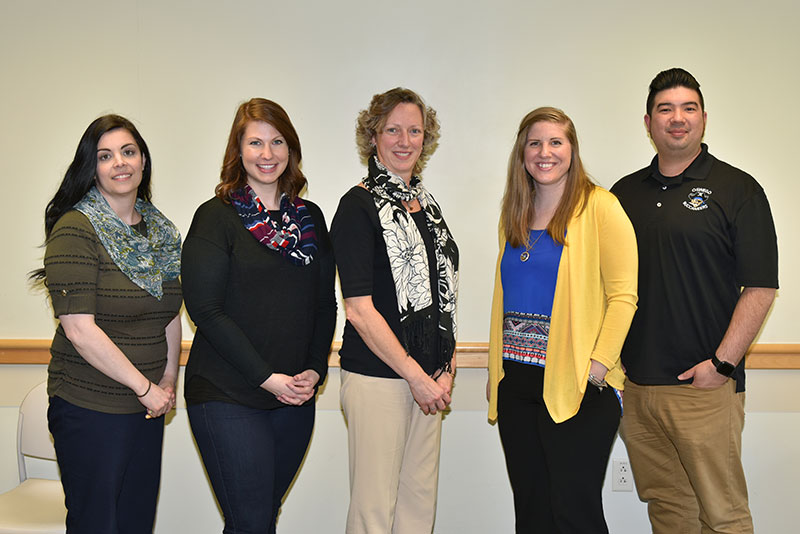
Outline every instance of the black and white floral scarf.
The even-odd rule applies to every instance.
[[[425,188],[418,177],[413,177],[409,187],[402,178],[389,171],[374,155],[369,161],[368,176],[361,181],[373,197],[382,227],[396,292],[404,339],[400,340],[409,352],[436,353],[438,370],[449,370],[455,345],[456,331],[455,313],[458,281],[458,248],[443,218],[440,207],[434,198]],[[403,206],[402,201],[409,202],[418,199],[422,208],[435,250],[437,279],[439,347],[430,346],[436,336],[430,329],[433,302],[428,257],[423,239],[409,212]]]

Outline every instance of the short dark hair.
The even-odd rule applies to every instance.
[[[662,91],[678,87],[685,87],[698,93],[701,111],[704,111],[704,99],[701,91],[699,82],[688,71],[677,67],[662,71],[651,81],[646,104],[646,111],[647,115],[651,115],[656,95]]]
[[[307,181],[300,168],[302,153],[298,135],[287,113],[279,104],[265,98],[253,98],[239,105],[230,131],[222,166],[220,182],[215,189],[216,196],[229,203],[231,193],[244,187],[247,182],[247,174],[241,159],[241,141],[248,124],[255,121],[265,122],[273,126],[285,139],[289,149],[289,160],[286,168],[278,179],[278,188],[281,193],[286,193],[293,201],[306,185]]]

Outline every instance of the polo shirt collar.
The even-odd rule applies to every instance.
[[[709,174],[713,163],[713,159],[708,152],[708,147],[705,143],[701,143],[701,151],[688,167],[680,174],[674,177],[665,177],[660,173],[658,165],[658,155],[655,155],[650,165],[650,173],[645,176],[645,179],[652,178],[665,185],[681,184],[685,179],[700,180],[705,180]]]

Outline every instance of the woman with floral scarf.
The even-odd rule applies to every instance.
[[[351,497],[346,530],[347,534],[374,533],[418,534],[432,531],[435,516],[442,412],[449,406],[455,368],[455,312],[458,272],[458,250],[435,199],[422,184],[419,174],[437,145],[439,126],[435,112],[413,91],[397,88],[374,96],[369,108],[359,114],[356,133],[360,154],[369,174],[342,197],[330,229],[347,317],[341,351],[341,400],[348,426]]]
[[[160,477],[164,414],[174,407],[181,337],[180,308],[180,235],[176,227],[150,203],[151,158],[147,146],[131,121],[117,115],[105,115],[93,121],[85,131],[59,189],[45,210],[46,249],[43,267],[32,276],[45,282],[59,324],[51,348],[51,360],[48,368],[49,420],[66,499],[68,533],[99,532],[152,532]]]

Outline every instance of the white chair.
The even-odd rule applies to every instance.
[[[37,478],[28,478],[25,463],[26,456],[55,461],[56,457],[47,422],[48,399],[45,382],[36,386],[27,394],[20,407],[17,434],[18,463],[20,483],[16,488],[0,495],[0,534],[25,534],[29,533],[48,534],[64,534],[66,530],[65,526],[66,512],[63,489],[60,481]]]

